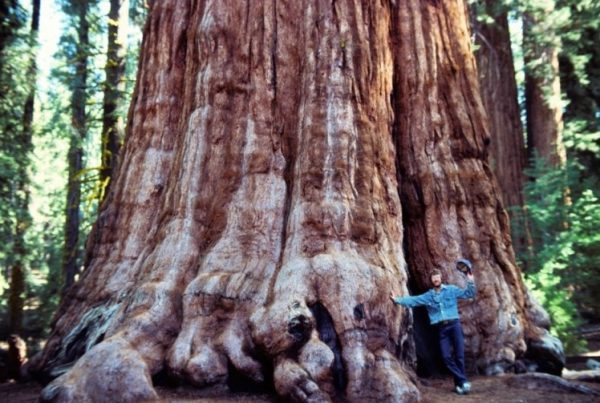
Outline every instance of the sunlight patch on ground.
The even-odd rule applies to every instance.
[[[600,350],[596,350],[594,351],[589,351],[585,353],[581,354],[581,356],[590,357],[596,356],[600,356]]]

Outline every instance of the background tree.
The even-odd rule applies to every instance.
[[[24,101],[21,127],[15,128],[16,134],[16,142],[13,147],[14,156],[17,165],[16,176],[11,180],[13,191],[12,195],[15,216],[12,248],[9,305],[9,328],[12,333],[21,334],[23,323],[23,315],[25,284],[25,278],[27,270],[28,250],[25,237],[31,223],[31,218],[29,213],[30,193],[30,182],[28,170],[32,148],[33,127],[32,129],[35,91],[36,74],[35,51],[29,54],[30,58],[25,80],[27,84],[27,95]],[[32,11],[30,40],[32,49],[37,39],[37,34],[39,30],[40,6],[39,0],[33,0],[32,5]]]
[[[564,113],[565,129],[565,144],[569,160],[575,161],[572,168],[575,172],[570,187],[574,201],[573,213],[577,215],[573,224],[591,228],[600,225],[598,201],[600,186],[600,49],[597,45],[600,40],[600,3],[591,1],[582,2],[566,1],[562,4],[570,10],[569,24],[563,36],[564,51],[559,55],[561,80],[567,102]],[[572,256],[573,260],[567,269],[568,286],[575,289],[572,299],[582,316],[587,320],[592,322],[600,319],[600,302],[596,296],[596,291],[600,285],[600,278],[595,273],[599,266],[600,244],[594,231],[575,231],[572,238],[576,241]]]
[[[600,247],[598,238],[590,228],[597,226],[600,215],[594,165],[591,150],[598,147],[598,137],[595,131],[598,126],[597,114],[593,118],[594,102],[580,97],[584,92],[593,93],[594,83],[598,76],[593,69],[593,52],[587,38],[598,26],[597,16],[599,11],[597,2],[576,2],[567,0],[551,3],[551,8],[539,8],[541,3],[521,1],[518,10],[530,24],[525,33],[523,52],[531,57],[542,49],[552,48],[559,56],[559,63],[552,68],[545,52],[533,57],[534,63],[527,63],[526,69],[533,78],[542,77],[536,82],[547,103],[564,109],[564,144],[569,163],[562,163],[530,147],[530,167],[527,172],[529,180],[525,187],[526,199],[525,219],[529,226],[526,233],[531,240],[526,250],[519,250],[517,258],[526,269],[526,283],[551,315],[554,333],[560,336],[571,354],[583,348],[583,339],[577,335],[576,328],[582,324],[579,312],[584,312],[589,321],[598,316],[598,306],[592,301],[597,277],[594,273],[597,266],[595,258]],[[562,106],[559,102],[558,92],[551,86],[556,84],[556,66],[561,70]],[[513,223],[513,232],[517,237],[525,234],[520,216]],[[526,116],[529,122],[540,118],[534,113]],[[581,109],[589,112],[575,117]],[[554,129],[547,127],[545,132],[550,133]]]
[[[520,116],[514,63],[511,47],[511,41],[508,22],[508,6],[494,0],[471,3],[471,20],[476,49],[475,53],[482,98],[488,118],[490,134],[490,163],[502,191],[503,202],[506,207],[522,207],[524,203],[523,191],[524,171],[526,164],[526,152]]]
[[[515,70],[508,19],[509,5],[496,1],[475,1],[470,4],[471,24],[476,49],[475,53],[482,99],[488,118],[490,134],[490,143],[489,148],[490,164],[500,186],[503,203],[511,216],[513,225],[518,225],[521,231],[511,231],[514,248],[518,254],[526,253],[528,245],[531,241],[525,216],[522,210],[524,206],[524,170],[527,165],[526,158],[527,154],[521,120]]]
[[[102,165],[100,178],[103,189],[112,176],[123,139],[123,127],[120,110],[124,101],[125,89],[125,57],[127,49],[127,31],[129,11],[129,0],[111,0],[108,18],[108,35],[107,58],[105,70],[106,76],[104,95],[102,138],[102,154],[101,161]]]
[[[75,58],[75,73],[73,79],[71,108],[73,124],[68,155],[68,188],[67,192],[63,266],[64,285],[65,289],[72,285],[79,270],[79,249],[81,190],[81,177],[83,166],[83,142],[86,137],[88,124],[86,115],[88,67],[89,35],[89,24],[87,20],[88,16],[89,4],[87,0],[70,2],[69,7],[78,18],[77,40]]]
[[[0,246],[0,260],[2,267],[0,279],[0,284],[3,294],[8,289],[10,281],[12,263],[12,251],[16,213],[14,180],[17,174],[18,164],[18,156],[15,152],[15,142],[13,138],[22,127],[22,121],[23,107],[27,94],[23,76],[17,72],[27,69],[27,63],[28,59],[24,57],[27,42],[21,29],[26,25],[26,13],[15,1],[0,1],[0,16],[3,22],[0,26],[0,149],[0,236],[4,241]],[[8,309],[6,302],[8,298],[1,298],[0,304],[4,310]],[[6,328],[10,327],[6,318]]]
[[[31,354],[39,350],[42,341],[49,333],[49,325],[63,287],[62,260],[64,249],[66,199],[67,156],[72,123],[71,92],[75,70],[78,17],[67,1],[42,2],[48,24],[42,23],[41,46],[35,48],[35,41],[30,40],[30,28],[33,9],[29,2],[0,1],[1,24],[0,81],[0,241],[0,341],[6,340],[11,333],[9,313],[9,296],[11,292],[11,272],[18,255],[25,267],[21,291],[11,293],[22,308],[22,335]],[[81,267],[83,244],[91,227],[91,222],[97,218],[97,205],[101,196],[100,167],[102,115],[107,47],[105,41],[108,22],[108,2],[92,1],[88,11],[89,33],[86,114],[87,130],[86,137],[80,142],[83,152],[82,170],[76,173],[81,189],[81,200],[77,267]],[[134,44],[127,54],[128,66],[123,80],[126,84],[121,96],[128,100],[131,96],[141,35],[141,27],[145,14],[144,2],[132,1],[129,43]],[[33,111],[32,134],[28,158],[23,158],[22,129],[24,122],[24,108],[29,92],[33,87],[36,93]],[[21,230],[25,252],[21,255],[15,254],[16,228]],[[28,72],[36,53],[41,62],[37,78],[32,78]],[[22,171],[27,173],[29,203],[24,203],[20,186],[23,182]],[[122,121],[126,112],[121,104],[117,112]],[[52,57],[48,56],[55,40],[58,50]],[[16,224],[26,217],[27,227]]]
[[[461,2],[331,3],[294,2],[284,7],[266,0],[247,7],[236,2],[183,3],[174,1],[154,2],[147,25],[122,162],[89,240],[84,277],[67,293],[43,353],[35,359],[34,368],[49,376],[62,375],[44,389],[43,400],[71,401],[112,390],[129,400],[156,398],[150,377],[163,372],[200,386],[240,376],[254,383],[272,382],[279,395],[296,400],[327,399],[337,395],[350,400],[379,399],[416,400],[420,396],[405,365],[414,361],[408,313],[389,303],[388,292],[407,294],[407,259],[416,291],[423,288],[430,269],[441,266],[450,280],[457,280],[451,266],[459,255],[475,260],[480,291],[476,303],[466,308],[466,330],[471,355],[482,369],[497,372],[528,351],[548,350],[545,315],[527,296],[510,246],[507,217],[487,161],[487,131],[468,34],[466,8]],[[560,361],[553,357],[551,370],[560,369]]]
[[[527,117],[527,143],[528,155],[531,160],[537,152],[538,157],[544,158],[551,166],[560,166],[566,164],[566,153],[563,142],[563,126],[558,54],[561,46],[560,37],[557,33],[557,25],[561,23],[560,19],[565,14],[557,12],[554,0],[542,2],[527,2],[523,15],[525,75],[525,101]]]

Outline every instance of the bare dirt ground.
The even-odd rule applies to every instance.
[[[581,394],[552,391],[545,389],[527,389],[508,385],[507,381],[516,375],[505,375],[503,376],[490,377],[478,376],[472,378],[473,389],[469,395],[461,396],[452,392],[452,382],[449,378],[439,379],[422,379],[420,388],[424,403],[478,403],[482,402],[489,403],[585,403],[600,402],[600,384],[578,382],[599,392],[599,396],[589,396]],[[157,387],[162,402],[182,403],[186,402],[237,402],[242,403],[275,402],[279,401],[274,397],[266,394],[230,393],[224,388],[212,388],[200,390],[187,387],[171,389],[163,387]],[[24,403],[35,402],[42,388],[39,384],[33,383],[6,383],[0,385],[0,401],[8,403]]]
[[[439,403],[443,402],[454,403],[534,403],[583,403],[600,402],[600,396],[588,396],[583,394],[552,391],[545,389],[528,389],[507,385],[508,379],[517,375],[509,375],[491,377],[477,376],[471,378],[472,390],[469,395],[461,396],[451,392],[453,384],[451,379],[422,380],[421,390],[424,403]],[[595,383],[577,383],[592,388],[600,393],[600,385]]]

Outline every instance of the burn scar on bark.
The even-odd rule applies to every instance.
[[[121,304],[108,304],[98,306],[91,309],[83,315],[79,322],[63,339],[58,353],[53,360],[48,363],[48,366],[53,367],[49,374],[53,377],[59,376],[71,368],[75,361],[103,339],[107,329],[109,328],[112,319],[119,308]]]
[[[325,306],[319,302],[313,304],[310,308],[317,322],[317,330],[321,341],[326,344],[333,353],[334,359],[331,368],[335,386],[338,391],[343,391],[347,383],[344,364],[342,360],[341,346],[331,315]],[[360,311],[364,314],[364,311]]]
[[[267,308],[261,308],[256,311],[250,319],[250,324],[252,331],[252,337],[255,343],[271,356],[278,355],[285,352],[297,351],[307,342],[314,327],[314,319],[311,312],[304,302],[294,299],[286,302],[278,301]]]

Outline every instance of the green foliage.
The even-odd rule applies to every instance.
[[[32,49],[28,35],[27,14],[21,7],[17,11],[18,30],[0,38],[4,49],[0,54],[0,288],[0,295],[9,288],[9,268],[13,257],[11,253],[13,235],[17,216],[22,213],[15,208],[15,182],[19,177],[18,172],[24,161],[32,180],[30,188],[31,198],[27,214],[31,214],[32,222],[26,234],[28,271],[26,280],[24,326],[27,336],[39,339],[45,337],[54,311],[59,301],[62,284],[61,262],[63,249],[67,169],[67,152],[72,131],[71,108],[70,104],[75,62],[79,56],[76,51],[78,12],[78,1],[60,1],[64,15],[58,54],[49,62],[54,66],[49,77],[42,76],[38,78],[39,91],[36,97],[36,110],[34,116],[33,154],[27,161],[21,158],[16,135],[22,127],[23,106],[30,84],[25,76]],[[92,224],[96,220],[98,202],[102,185],[99,181],[100,151],[100,137],[103,95],[104,67],[106,60],[106,46],[107,2],[92,1],[88,17],[90,45],[84,50],[88,56],[88,78],[86,88],[86,107],[87,133],[81,144],[84,150],[84,168],[76,175],[82,186],[82,206],[79,250],[82,250]],[[138,43],[134,52],[128,52],[126,106],[133,88],[137,65],[137,52],[141,35],[139,25],[135,25],[130,40]],[[6,336],[7,314],[7,298],[3,295],[0,299],[0,339]],[[133,1],[132,5],[133,17],[140,25],[145,17],[146,9],[144,1]],[[49,20],[42,14],[41,22],[42,26]],[[0,0],[0,17],[3,11],[2,6],[7,2]],[[118,112],[124,117],[126,113],[125,107]],[[2,19],[2,30],[7,20]]]
[[[533,179],[525,185],[526,202],[524,219],[515,220],[514,232],[518,237],[524,229],[519,223],[524,221],[528,223],[530,242],[529,249],[518,256],[521,264],[528,269],[525,274],[526,284],[549,313],[552,320],[552,332],[562,339],[568,352],[578,351],[585,345],[574,337],[574,330],[581,322],[581,312],[590,317],[600,315],[600,304],[593,294],[600,284],[596,274],[600,259],[600,234],[597,230],[600,226],[600,202],[597,195],[589,187],[589,182],[582,181],[584,172],[575,164],[571,163],[565,167],[551,168],[540,158],[535,157],[527,174]]]
[[[592,33],[597,32],[600,27],[600,20],[597,15],[600,15],[600,2],[592,0],[563,0],[560,3],[564,9],[569,9],[569,19],[561,33],[562,43],[562,56],[568,60],[573,67],[575,75],[580,83],[585,86],[590,84],[590,73],[587,68],[591,58],[590,49],[597,48],[597,43]]]
[[[19,31],[24,25],[27,19],[27,16],[25,11],[19,4],[17,0],[0,0],[0,55],[4,53],[4,49],[12,44],[14,40],[19,38]]]
[[[8,288],[9,269],[14,262],[13,249],[17,218],[27,216],[20,203],[23,197],[18,191],[23,171],[22,167],[27,164],[26,147],[18,141],[19,135],[23,129],[23,107],[29,90],[29,86],[24,72],[28,69],[31,53],[31,49],[28,32],[25,26],[26,15],[23,9],[18,6],[16,2],[5,2],[0,2],[0,15],[4,18],[1,22],[0,31],[2,33],[0,55],[0,236],[0,292],[3,296],[0,300],[0,309],[6,309],[7,299],[4,297]]]
[[[513,208],[512,225],[514,238],[531,239],[528,249],[516,251],[528,285],[550,314],[553,322],[553,332],[561,337],[568,351],[575,351],[582,347],[573,335],[573,330],[581,320],[600,320],[600,309],[592,296],[598,285],[598,240],[593,229],[600,227],[597,198],[600,187],[600,111],[597,104],[600,99],[600,48],[596,45],[600,39],[599,21],[600,2],[589,0],[515,0],[506,2],[509,7],[509,19],[522,119],[525,126],[524,72],[543,79],[553,74],[541,48],[553,45],[559,52],[564,127],[563,138],[569,164],[563,168],[552,169],[536,158],[527,174],[531,178],[525,189],[526,205],[524,210]]]
[[[577,57],[573,57],[567,51],[561,58],[561,86],[569,101],[564,111],[565,128],[564,137],[569,159],[576,159],[586,170],[589,176],[593,178],[596,188],[600,182],[600,48],[597,44],[600,40],[600,28],[596,20],[596,25],[593,29],[589,26],[581,34],[576,46],[571,46],[567,49],[574,49],[579,52]]]

